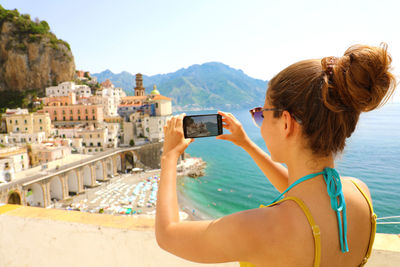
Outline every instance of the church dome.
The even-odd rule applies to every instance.
[[[156,84],[155,86],[154,84],[153,89],[150,94],[151,95],[160,95],[160,93],[157,89]]]

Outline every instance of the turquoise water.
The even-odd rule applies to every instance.
[[[178,184],[178,189],[190,200],[195,212],[204,214],[208,217],[215,218],[242,210],[256,208],[262,203],[269,203],[278,193],[265,177],[251,158],[245,151],[229,142],[220,140],[211,137],[198,139],[188,147],[187,152],[193,157],[200,157],[207,162],[206,175],[198,179],[184,177]],[[336,160],[336,168],[342,176],[352,176],[361,179],[369,186],[373,200],[375,212],[379,217],[400,215],[400,104],[388,104],[382,108],[368,113],[362,114],[356,130],[352,137],[347,141],[347,145],[343,154]],[[267,151],[259,131],[252,123],[250,115],[246,109],[242,111],[232,112],[241,122],[250,138]],[[400,233],[400,225],[378,225],[377,231],[381,233]],[[212,111],[200,113],[214,113]]]

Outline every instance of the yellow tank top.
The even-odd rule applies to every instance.
[[[306,216],[309,223],[312,229],[314,240],[314,245],[315,249],[314,254],[314,266],[316,267],[320,265],[321,253],[321,243],[320,230],[318,225],[316,225],[315,221],[310,211],[303,201],[296,197],[287,197],[274,203],[268,206],[260,205],[260,208],[265,207],[270,207],[278,204],[284,201],[288,200],[292,200],[296,202],[300,207],[303,211]],[[370,201],[366,195],[356,182],[352,180],[354,184],[361,193],[366,200],[369,206],[371,214],[371,232],[370,239],[366,255],[362,261],[359,266],[364,266],[368,260],[371,254],[376,231],[376,216],[373,211],[373,207]],[[254,267],[255,265],[251,263],[245,262],[240,262],[240,267]]]

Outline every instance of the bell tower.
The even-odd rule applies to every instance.
[[[145,88],[143,86],[143,79],[142,74],[138,73],[137,75],[136,73],[136,87],[134,88],[135,94],[135,96],[145,96]]]

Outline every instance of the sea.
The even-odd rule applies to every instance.
[[[216,218],[243,210],[257,208],[261,204],[266,204],[279,194],[247,153],[241,148],[228,141],[218,140],[213,137],[197,138],[185,151],[192,157],[201,157],[207,164],[205,176],[195,179],[188,177],[178,179],[178,191],[189,207],[187,211],[198,217],[208,219]],[[340,175],[356,177],[365,182],[369,187],[373,201],[374,210],[379,218],[390,216],[400,216],[400,104],[394,103],[389,103],[381,108],[367,113],[362,113],[356,129],[352,136],[347,140],[347,144],[343,153],[337,156],[335,166]],[[266,147],[260,133],[260,129],[254,125],[248,110],[230,111],[242,124],[249,137],[259,146],[267,152]],[[377,233],[400,234],[400,224],[378,224]],[[209,114],[216,113],[216,109],[207,111],[187,112],[185,114]],[[379,222],[400,222],[400,219],[383,219]]]

